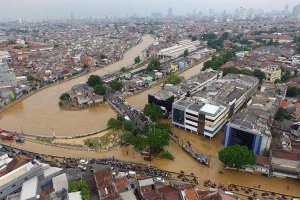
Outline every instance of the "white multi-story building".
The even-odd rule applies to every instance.
[[[233,117],[236,112],[252,97],[258,84],[258,79],[253,77],[240,75],[228,75],[224,77],[213,81],[203,88],[200,89],[196,92],[187,97],[186,96],[173,103],[172,108],[172,123],[177,126],[186,130],[207,136],[211,138],[217,134],[219,130],[221,130],[225,123]]]
[[[2,63],[0,63],[0,87],[10,86],[15,87],[17,86],[16,74],[15,73],[13,70],[14,69],[8,68],[10,67],[6,64]]]
[[[42,186],[49,184],[53,178],[62,173],[62,168],[52,167],[47,164],[41,163],[35,160],[31,160],[33,161],[27,163],[0,177],[0,199],[6,199],[6,197],[12,195],[17,197],[14,199],[38,199],[36,198],[39,194]]]

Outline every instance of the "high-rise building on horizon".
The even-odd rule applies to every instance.
[[[169,7],[167,16],[168,18],[172,18],[173,16],[173,14],[172,7]]]
[[[151,12],[151,17],[156,18],[161,18],[162,17],[162,13],[160,12]]]
[[[75,17],[74,19],[74,13],[72,12],[70,12],[70,20],[73,21],[74,21]]]
[[[296,18],[300,18],[300,3],[296,5],[293,7],[293,16]]]

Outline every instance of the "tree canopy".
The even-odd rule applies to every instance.
[[[151,153],[156,154],[157,154],[163,151],[164,147],[169,144],[170,139],[168,135],[171,130],[171,127],[167,124],[161,124],[157,123],[159,124],[151,124],[146,126],[145,130],[144,130],[146,134],[144,135],[136,134],[131,131],[129,131],[129,129],[134,129],[133,127],[129,127],[129,128],[127,132],[121,135],[120,139],[125,142],[132,144],[136,150],[141,151],[146,150],[144,149],[149,149]]]
[[[227,166],[233,167],[240,168],[246,165],[251,165],[255,164],[255,160],[256,158],[255,154],[251,151],[245,146],[237,145],[231,145],[233,146],[226,147],[219,152],[219,160],[225,164]]]
[[[186,57],[189,55],[189,52],[187,48],[184,52],[183,56]]]
[[[161,64],[159,60],[157,59],[152,59],[148,65],[147,67],[147,71],[160,70],[161,68]]]
[[[256,70],[253,72],[253,76],[257,77],[259,80],[261,84],[265,78],[266,78],[265,73],[260,70]]]
[[[134,60],[135,64],[137,64],[141,62],[140,56],[137,56]]]
[[[150,133],[147,134],[148,142],[149,147],[151,152],[156,153],[158,153],[162,151],[164,147],[164,146],[169,145],[169,141],[170,139],[167,132],[165,130],[157,128],[153,127],[155,128],[151,128]]]
[[[294,87],[289,87],[288,86],[286,95],[289,97],[294,97],[300,95],[300,88]]]
[[[173,73],[171,74],[166,78],[166,82],[167,84],[171,84],[176,85],[180,83],[184,80],[184,77],[180,76],[179,76],[176,74]]]
[[[103,85],[96,85],[93,90],[94,93],[100,95],[104,95],[106,92],[106,87]]]
[[[288,120],[292,119],[292,118],[291,114],[285,109],[280,107],[279,108],[276,114],[275,119],[279,121],[282,121],[286,119]]]
[[[107,123],[108,128],[117,128],[121,127],[122,123],[117,119],[113,118],[110,118]]]
[[[115,90],[120,90],[123,86],[122,82],[116,79],[114,80],[110,83],[111,88],[113,88]]]
[[[91,75],[88,79],[87,83],[90,87],[94,87],[98,85],[101,85],[102,83],[102,82],[101,78],[97,75]]]
[[[152,103],[145,105],[144,109],[144,113],[147,117],[148,115],[152,121],[155,121],[162,118],[163,116],[163,112],[160,106],[157,105],[153,103]]]
[[[36,78],[32,75],[28,75],[27,78],[28,81],[31,82],[36,81]]]
[[[217,70],[223,65],[230,60],[235,57],[235,51],[233,50],[225,50],[221,55],[217,56],[213,56],[211,60],[206,61],[203,66],[202,71],[204,71],[209,68],[211,68],[215,70]]]
[[[65,92],[66,93],[61,94],[60,99],[61,100],[67,101],[70,100],[70,96],[69,93]]]

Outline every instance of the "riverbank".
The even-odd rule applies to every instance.
[[[56,136],[66,136],[83,135],[87,133],[92,133],[106,128],[106,123],[109,118],[116,117],[116,113],[106,104],[88,109],[74,112],[59,108],[58,104],[60,95],[64,92],[70,90],[71,87],[79,83],[86,82],[89,75],[84,75],[64,82],[60,84],[56,84],[46,89],[43,89],[33,95],[32,94],[22,101],[15,102],[13,106],[11,106],[0,113],[0,127],[4,129],[19,132],[29,133],[35,135],[52,136],[54,131]],[[123,59],[108,66],[91,73],[103,76],[109,73],[120,70],[123,67],[130,66],[133,62],[135,57],[139,55],[141,56],[142,51],[154,42],[154,38],[149,35],[145,35],[142,42],[125,53]]]
[[[108,67],[116,62],[120,61],[121,60],[117,60],[113,62],[108,64],[109,65],[104,65],[103,67],[99,68],[94,68],[94,70],[90,71],[87,73],[81,73],[70,78],[65,79],[63,80],[59,80],[53,83],[47,85],[43,87],[41,87],[33,91],[30,91],[28,94],[24,95],[20,98],[11,102],[0,109],[0,113],[13,106],[18,103],[35,94],[41,91],[50,87],[52,87],[56,85],[61,84],[65,82],[70,81],[77,78],[87,75],[89,75],[103,68]],[[143,42],[143,38],[142,38],[139,43],[134,46],[138,45]],[[133,48],[135,47],[133,46],[129,48],[125,51],[128,51]]]

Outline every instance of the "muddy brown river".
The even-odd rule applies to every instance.
[[[8,130],[20,132],[22,129],[24,133],[47,136],[51,136],[53,133],[57,136],[70,136],[79,135],[92,132],[106,128],[106,124],[108,119],[116,116],[116,113],[111,109],[109,105],[105,104],[101,106],[95,107],[89,109],[77,111],[67,111],[59,108],[58,104],[60,95],[64,92],[68,91],[73,85],[86,81],[91,74],[88,74],[53,86],[38,92],[35,94],[16,104],[4,111],[0,113],[0,127]],[[119,70],[123,67],[133,64],[135,57],[142,54],[142,51],[156,40],[150,35],[145,35],[142,42],[125,53],[123,59],[108,66],[100,69],[92,73],[93,74],[103,75],[109,73]]]

